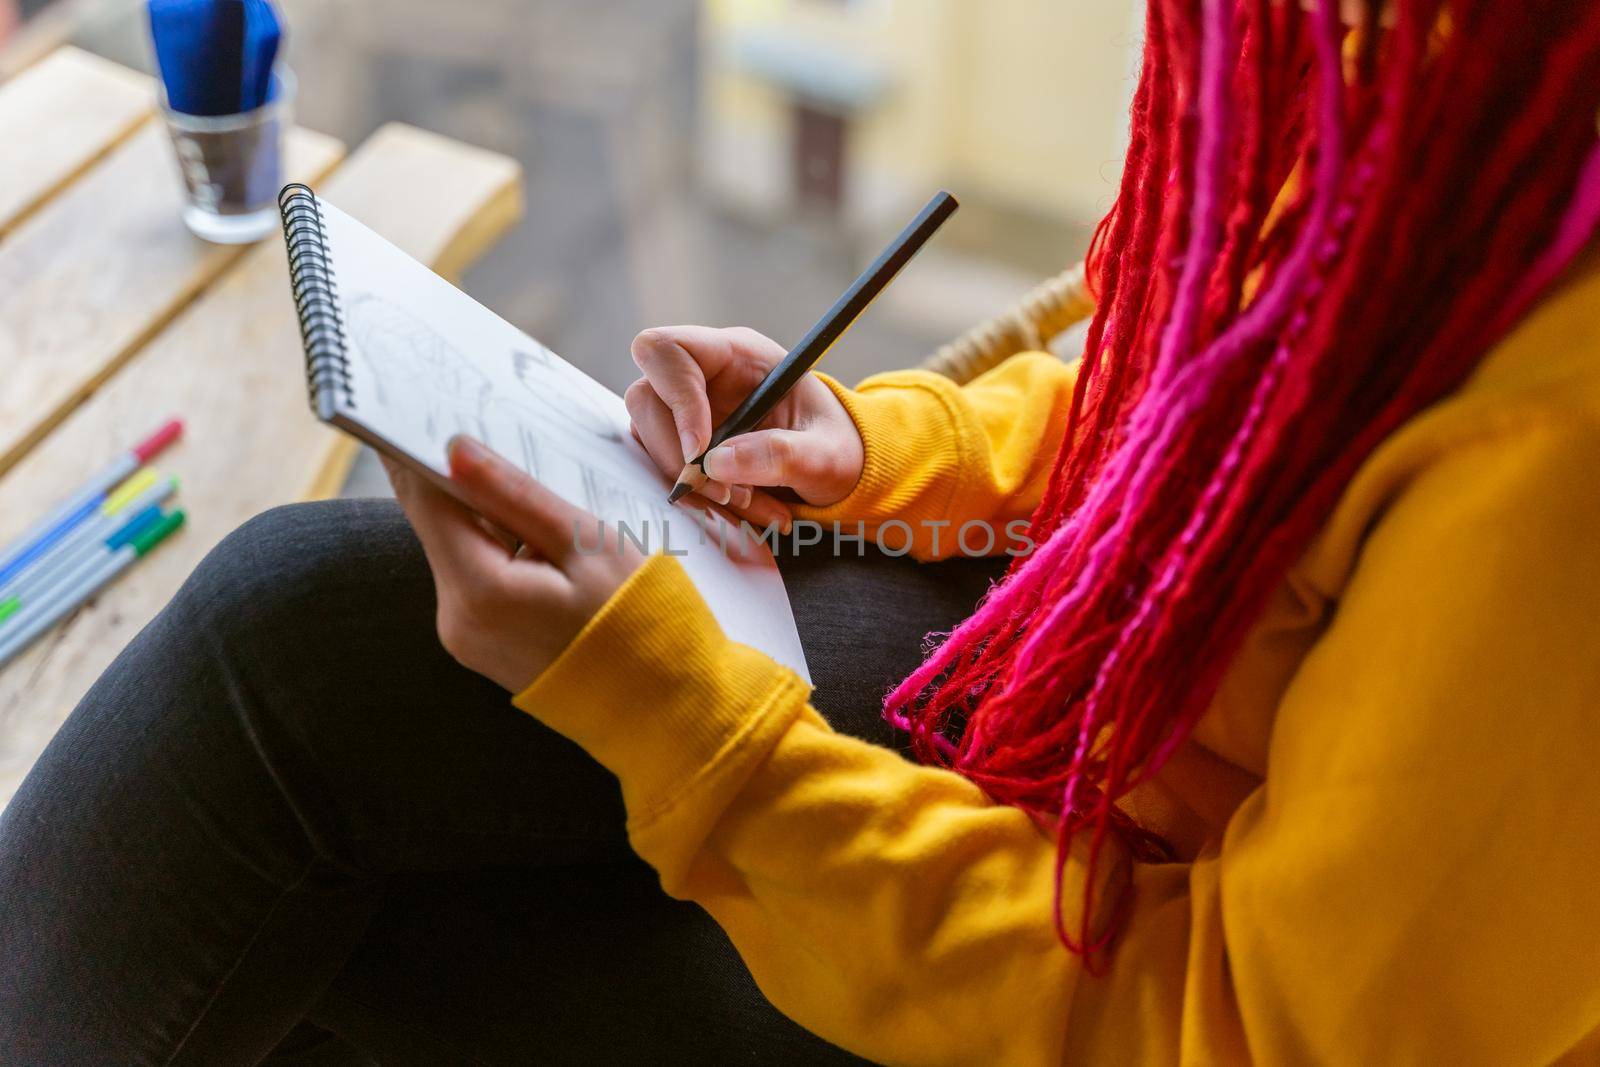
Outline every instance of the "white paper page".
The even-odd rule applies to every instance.
[[[457,432],[477,437],[570,502],[600,517],[612,531],[622,522],[653,551],[666,547],[679,559],[728,636],[760,650],[810,679],[782,579],[767,547],[732,524],[665,503],[671,485],[632,437],[622,399],[319,197],[344,320],[353,403],[340,405],[340,412],[443,474],[446,470],[445,443]]]

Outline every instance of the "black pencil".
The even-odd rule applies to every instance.
[[[705,454],[729,438],[752,430],[821,358],[959,205],[956,198],[945,190],[937,194],[844,293],[832,307],[766,376],[751,393],[714,431],[705,450],[684,466],[668,498],[673,503],[708,480],[703,466]]]

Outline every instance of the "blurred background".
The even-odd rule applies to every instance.
[[[627,346],[639,328],[666,323],[745,324],[791,344],[938,186],[957,193],[963,210],[829,356],[824,368],[847,381],[912,363],[1081,256],[1092,227],[1109,206],[1118,180],[1139,28],[1132,0],[280,0],[288,26],[287,58],[299,76],[298,121],[355,145],[384,121],[402,120],[512,155],[526,168],[527,216],[465,279],[466,291],[618,391],[635,377]],[[151,67],[143,6],[134,0],[0,0],[0,78],[65,41],[148,71]]]

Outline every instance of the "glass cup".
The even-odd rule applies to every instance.
[[[240,244],[258,241],[280,225],[276,199],[282,185],[285,135],[291,123],[295,80],[289,69],[280,66],[273,74],[273,88],[267,102],[254,110],[229,115],[199,116],[173,111],[162,89],[160,106],[187,189],[181,219],[194,234],[213,243]]]

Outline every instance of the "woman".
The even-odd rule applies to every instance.
[[[917,564],[887,554],[784,561],[816,688],[720,632],[674,560],[571,550],[594,522],[467,439],[454,443],[451,475],[483,521],[403,470],[391,472],[409,527],[389,505],[358,502],[282,509],[230,537],[83,701],[0,823],[0,1044],[7,1062],[250,1063],[336,1032],[394,1062],[847,1062],[853,1055],[908,1064],[1192,1061],[1546,1063],[1600,1057],[1600,8],[1580,1],[1327,4],[1154,0],[1117,208],[1102,227],[1091,263],[1099,300],[1081,368],[1023,353],[964,389],[925,372],[884,375],[855,390],[807,379],[766,428],[712,452],[704,494],[760,521],[791,518],[913,530],[923,560],[954,554],[950,530],[1029,517],[1036,549],[1008,566],[1001,560]],[[714,423],[781,352],[749,331],[646,331],[633,353],[645,374],[628,395],[637,435],[666,473],[699,450]],[[949,631],[918,666],[920,635]]]

